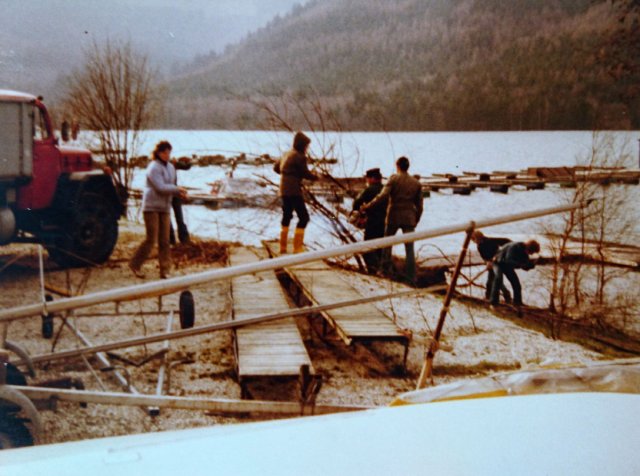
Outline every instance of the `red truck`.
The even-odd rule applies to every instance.
[[[109,259],[118,238],[118,219],[125,208],[110,175],[95,167],[89,150],[73,147],[61,146],[54,134],[51,118],[41,99],[29,94],[7,90],[0,90],[0,245],[16,242],[35,242],[44,244],[52,259],[62,266],[83,266],[102,263]]]

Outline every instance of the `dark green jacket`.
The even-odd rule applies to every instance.
[[[280,196],[302,196],[302,191],[301,187],[303,179],[313,180],[317,180],[316,176],[308,170],[306,156],[294,150],[290,150],[289,152],[285,153],[281,159],[274,164],[274,171],[281,175],[280,186]]]
[[[423,198],[421,185],[417,179],[405,172],[400,172],[391,176],[382,190],[369,206],[374,207],[381,201],[388,197],[389,202],[388,204],[386,218],[386,226],[415,227],[420,220],[423,210]]]
[[[534,268],[535,264],[529,257],[526,251],[526,245],[522,242],[511,242],[502,246],[497,252],[494,261],[501,265],[510,267],[515,269],[520,268],[520,269],[529,270]]]
[[[387,201],[386,199],[381,201],[374,207],[366,211],[367,221],[365,230],[372,231],[381,230],[380,237],[384,233],[384,229],[386,216]],[[359,210],[361,206],[370,202],[382,191],[383,187],[381,183],[375,183],[370,185],[357,196],[353,204],[353,210]]]

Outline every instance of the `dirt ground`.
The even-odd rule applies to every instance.
[[[298,320],[301,332],[316,371],[323,376],[323,385],[316,403],[353,404],[375,406],[388,404],[397,394],[414,389],[431,331],[435,328],[442,301],[442,296],[423,295],[416,297],[380,302],[376,305],[413,334],[406,374],[401,369],[403,349],[398,343],[359,344],[350,349],[335,337],[321,339],[305,319]],[[435,360],[434,378],[436,384],[488,375],[495,372],[531,368],[552,364],[593,362],[608,357],[575,344],[552,340],[511,320],[500,319],[483,308],[454,302],[444,329],[442,347]],[[223,417],[196,411],[163,409],[158,417],[150,417],[142,408],[98,405],[82,408],[76,404],[60,402],[57,411],[42,411],[45,443],[251,421],[247,416]],[[171,365],[169,394],[217,398],[240,398],[240,388],[235,379],[231,331],[225,331],[172,341],[168,356]],[[120,304],[117,315],[102,317],[88,315],[92,313],[115,313],[115,305],[103,305],[80,311],[69,318],[92,344],[96,344],[165,331],[167,314],[140,315],[158,310],[158,298]],[[117,288],[142,282],[127,268],[127,262],[141,238],[142,227],[131,223],[122,223],[118,246],[111,260],[100,268],[66,272],[45,260],[46,282],[58,287],[89,292]],[[37,247],[33,245],[14,245],[0,248],[0,309],[41,301]],[[88,369],[89,362],[95,368],[95,361],[75,358],[38,366],[38,375],[30,383],[63,376],[81,378],[87,389],[122,391],[111,375]],[[155,358],[141,365],[135,365],[161,348],[161,343],[116,351],[111,364],[123,367],[140,393],[154,393],[160,361]],[[232,306],[228,282],[216,282],[193,289],[196,308],[196,326],[231,319]],[[7,338],[22,345],[32,356],[51,352],[54,339],[42,338],[40,317],[13,322],[9,327]],[[403,285],[347,271],[338,271],[364,296],[403,290]],[[296,401],[295,387],[275,381],[262,381],[253,389],[260,398],[288,401]],[[182,275],[222,265],[205,263],[201,256],[185,256],[173,275]],[[69,329],[64,326],[54,350],[74,349],[82,345]],[[158,277],[157,261],[151,258],[144,266],[149,281]],[[162,299],[162,311],[178,308],[178,295],[169,295]],[[61,318],[55,318],[55,333],[61,329]],[[172,329],[180,328],[176,317]]]

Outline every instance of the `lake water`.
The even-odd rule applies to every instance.
[[[496,170],[519,170],[531,166],[570,166],[587,160],[595,143],[611,139],[616,154],[623,156],[628,167],[638,167],[638,148],[640,132],[601,133],[596,137],[590,132],[557,132],[397,133],[331,133],[324,135],[309,134],[312,139],[311,154],[317,157],[336,157],[341,162],[332,170],[336,176],[359,176],[370,167],[380,167],[385,177],[393,173],[395,158],[404,155],[411,159],[411,172],[425,176],[433,173],[490,172]],[[471,196],[452,195],[448,192],[436,193],[425,201],[425,213],[418,229],[448,225],[557,205],[569,199],[572,191],[554,186],[538,191],[511,190],[507,195],[492,193],[487,190],[475,190]],[[169,140],[173,146],[173,156],[221,154],[231,156],[240,153],[277,156],[290,147],[292,133],[264,131],[184,131],[158,130],[146,132],[139,154],[149,154],[159,140]],[[190,231],[198,235],[258,245],[261,239],[277,237],[280,213],[276,206],[273,210],[251,209],[224,209],[215,211],[196,205],[184,207]],[[208,183],[225,176],[226,169],[219,167],[194,167],[188,171],[179,172],[179,184],[208,191]],[[330,236],[330,225],[319,216],[313,214],[306,241],[315,248],[328,246],[335,242]],[[637,243],[640,236],[640,215],[637,205],[640,201],[640,186],[624,186],[629,213],[635,218],[635,229],[629,232],[624,241]],[[521,222],[496,227],[487,233],[535,234],[541,231],[541,220]],[[234,176],[250,176],[262,174],[277,182],[278,176],[268,167],[254,167],[240,166]],[[449,237],[422,245],[423,252],[436,246],[452,251],[460,247],[460,238]],[[143,172],[137,171],[133,186],[141,188],[144,183]]]
[[[341,160],[343,165],[336,175],[360,175],[370,167],[380,167],[385,175],[393,173],[395,159],[403,155],[412,160],[411,172],[426,175],[437,173],[458,173],[466,170],[484,172],[496,170],[518,170],[531,166],[555,166],[572,165],[588,156],[594,144],[594,134],[587,131],[556,132],[491,132],[395,133],[361,132],[329,133],[322,135],[308,133],[312,139],[311,154],[317,157],[335,157]],[[214,154],[233,155],[241,152],[257,155],[267,153],[275,157],[290,148],[292,134],[284,132],[256,131],[158,131],[146,132],[139,154],[149,154],[159,140],[168,140],[173,144],[173,156]],[[640,136],[639,132],[600,133],[614,138],[618,151],[626,150],[629,157],[627,165],[638,167],[638,143]]]

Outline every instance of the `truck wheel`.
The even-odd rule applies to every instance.
[[[23,386],[27,386],[27,382],[26,378],[22,372],[20,371],[18,367],[10,363],[6,363],[6,384],[11,385]]]
[[[0,413],[0,449],[7,449],[28,446],[32,446],[34,443],[32,435],[22,419],[12,415]]]
[[[101,195],[94,193],[82,193],[75,204],[75,208],[71,210],[71,221],[70,225],[63,235],[56,240],[55,246],[47,247],[52,259],[62,266],[69,267],[77,267],[104,263],[110,256],[116,244],[118,235],[118,225],[117,216],[111,204]]]

